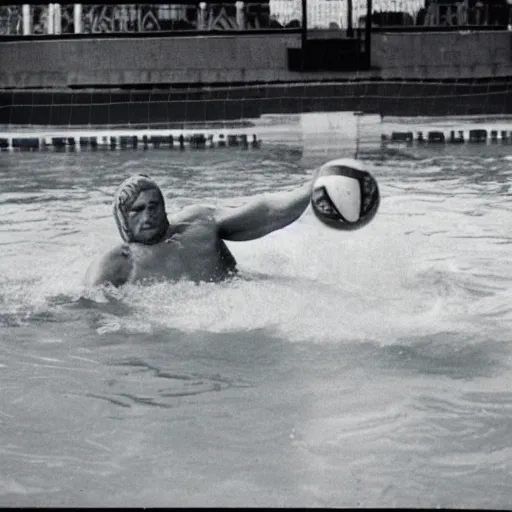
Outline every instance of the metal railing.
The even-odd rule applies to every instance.
[[[34,0],[28,5],[19,0],[10,0],[10,5],[0,6],[0,36],[21,36],[91,34],[147,34],[163,32],[231,31],[246,32],[258,30],[299,30],[306,19],[307,29],[342,29],[363,28],[366,24],[367,0],[270,0],[207,0],[176,0],[164,3],[152,3],[130,2],[119,4],[109,0],[98,3],[85,0],[81,3],[51,3]],[[371,21],[372,29],[392,28],[398,30],[480,28],[505,28],[512,24],[511,7],[506,0],[373,0]],[[303,13],[304,4],[308,12]]]
[[[499,28],[506,29],[512,22],[511,7],[506,0],[381,0],[374,2],[374,9],[372,13],[372,28],[377,29],[381,27],[413,30],[421,28],[427,29],[463,30],[464,28],[481,29]],[[360,25],[364,25],[367,18],[363,16],[357,19]]]
[[[284,20],[270,13],[269,3],[260,1],[234,1],[230,0],[206,1],[178,0],[179,3],[152,4],[142,3],[107,4],[92,4],[88,3],[70,4],[47,3],[0,6],[0,35],[38,35],[124,33],[138,33],[180,31],[246,31],[262,29],[273,29],[300,28],[302,18],[299,0],[298,9],[292,10],[285,8],[288,19]],[[277,0],[277,2],[287,4],[287,0]]]

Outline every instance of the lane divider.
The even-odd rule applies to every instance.
[[[457,144],[470,143],[512,143],[512,130],[506,130],[469,129],[461,130],[437,130],[405,131],[393,131],[390,136],[385,134],[381,134],[381,140],[390,143],[404,143],[408,144],[417,143]]]
[[[156,149],[160,148],[177,149],[237,148],[245,149],[261,147],[261,141],[255,134],[176,132],[161,130],[132,132],[98,131],[66,132],[46,134],[28,133],[0,133],[0,149],[5,151],[14,150],[83,150],[108,149],[112,150],[123,149]]]

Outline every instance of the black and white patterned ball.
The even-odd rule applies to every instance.
[[[341,230],[356,230],[368,224],[374,217],[379,207],[380,201],[380,195],[377,180],[366,170],[361,162],[351,159],[339,159],[328,162],[321,166],[315,178],[311,195],[311,204],[316,217],[329,227]]]

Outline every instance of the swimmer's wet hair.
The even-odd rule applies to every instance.
[[[148,176],[144,174],[138,174],[128,178],[120,184],[114,195],[113,206],[114,215],[119,232],[123,240],[128,243],[133,241],[133,235],[128,226],[127,217],[128,212],[139,195],[142,191],[152,189],[157,190],[164,205],[165,203],[160,187]]]

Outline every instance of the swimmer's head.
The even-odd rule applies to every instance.
[[[126,242],[137,242],[147,244],[153,244],[159,242],[165,234],[169,226],[165,209],[165,202],[161,191],[157,184],[148,176],[140,174],[128,178],[119,186],[115,194],[113,207],[115,219],[122,239]]]

